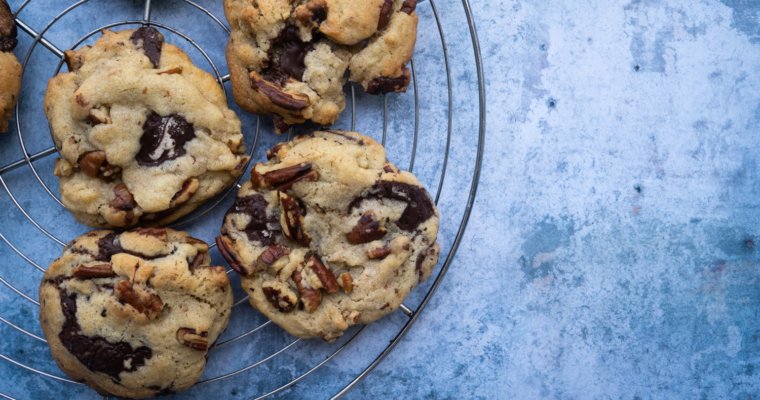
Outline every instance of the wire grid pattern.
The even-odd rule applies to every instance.
[[[479,109],[479,130],[476,160],[464,214],[448,254],[436,278],[416,311],[403,304],[399,307],[408,318],[394,338],[368,366],[332,398],[336,399],[342,397],[372,371],[393,349],[414,323],[438,287],[452,261],[465,230],[475,198],[482,160],[485,131],[485,91],[479,44],[470,6],[468,0],[462,0],[472,41],[478,77]],[[20,102],[15,111],[17,134],[24,158],[0,167],[0,184],[18,209],[30,223],[50,239],[63,247],[65,243],[42,227],[24,208],[7,185],[2,175],[25,165],[29,167],[37,180],[49,196],[62,207],[61,201],[51,190],[40,176],[33,162],[58,153],[55,146],[32,154],[28,154],[19,116]],[[229,75],[222,76],[210,56],[192,39],[180,31],[168,26],[151,20],[151,0],[145,0],[143,19],[116,22],[94,29],[71,46],[72,51],[101,30],[126,25],[153,26],[173,33],[187,41],[208,61],[223,91],[227,94],[225,82],[229,81]],[[452,135],[453,95],[448,53],[440,19],[433,0],[428,0],[417,3],[428,5],[432,10],[440,38],[445,62],[448,102],[447,119],[447,137],[439,184],[435,197],[435,204],[439,201],[447,169]],[[24,71],[36,46],[40,44],[60,59],[54,73],[59,73],[64,61],[63,51],[44,38],[45,33],[62,17],[91,0],[80,0],[62,11],[41,30],[37,32],[17,17],[16,22],[19,29],[31,36],[34,40],[22,63]],[[262,395],[258,399],[268,397],[297,383],[333,359],[367,328],[363,326],[331,354],[304,373],[276,389]],[[278,356],[295,346],[302,339],[296,339],[261,360],[232,372],[197,382],[196,385],[210,384],[246,372]],[[417,150],[420,112],[417,75],[412,59],[411,66],[414,95],[414,132],[409,172],[413,170]],[[218,206],[235,189],[240,187],[239,182],[242,176],[229,189],[215,199],[210,200],[211,205],[169,226],[176,229],[201,217]],[[78,385],[83,384],[36,369],[0,353],[0,358],[16,366],[51,379]],[[37,264],[0,232],[0,239],[20,257],[33,267],[44,272],[45,268]],[[266,322],[237,336],[218,343],[214,350],[228,345],[255,333],[270,325],[271,321]],[[203,12],[228,34],[230,30],[222,21],[206,9],[191,0],[181,1]],[[22,328],[0,316],[0,322],[35,340],[46,343],[45,339]],[[385,145],[388,128],[388,97],[383,95],[383,119],[382,144]],[[39,302],[25,294],[0,276],[0,282],[24,299],[38,306]],[[355,130],[356,120],[356,96],[351,83],[351,130]],[[248,154],[252,156],[257,147],[260,130],[260,118],[257,118],[253,142]],[[233,308],[248,301],[248,295],[234,302]],[[17,16],[32,0],[26,0],[16,11]],[[0,392],[0,398],[14,398]],[[293,129],[288,132],[288,140],[292,139]],[[210,248],[216,244],[211,239]]]

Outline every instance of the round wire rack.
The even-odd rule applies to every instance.
[[[333,400],[342,397],[370,373],[397,345],[415,322],[434,294],[451,264],[464,233],[474,202],[480,174],[485,136],[485,119],[486,113],[484,76],[478,39],[469,0],[462,1],[471,39],[477,77],[478,114],[476,119],[477,135],[468,135],[465,141],[477,140],[474,164],[469,180],[469,191],[465,200],[458,227],[451,230],[456,233],[447,250],[442,247],[441,254],[449,254],[440,260],[437,274],[415,309],[403,304],[399,308],[406,317],[387,346],[378,350],[372,361],[362,367],[359,373],[340,390],[332,395]],[[26,221],[55,243],[63,247],[71,237],[61,240],[34,218],[2,176],[26,165],[48,196],[62,208],[62,202],[40,175],[34,163],[56,154],[58,150],[54,146],[29,154],[25,134],[30,128],[23,129],[18,109],[24,106],[20,101],[15,111],[17,135],[23,158],[0,167],[0,185]],[[440,16],[433,0],[418,1],[418,8],[428,7],[437,28],[445,66],[446,104],[445,110],[446,128],[445,146],[440,167],[435,203],[438,204],[444,185],[452,143],[452,128],[455,102],[449,56]],[[229,81],[229,75],[221,75],[220,70],[206,51],[185,33],[170,26],[151,20],[152,0],[145,0],[142,18],[107,24],[91,31],[72,44],[70,49],[75,49],[102,30],[123,26],[153,26],[165,32],[170,32],[189,43],[208,63],[226,95],[225,83]],[[64,52],[44,36],[58,20],[91,0],[80,0],[61,11],[38,33],[17,16],[33,0],[26,0],[16,9],[16,22],[19,29],[34,39],[22,62],[24,73],[34,52],[40,45],[60,59],[51,77],[59,72],[64,62]],[[273,390],[264,391],[255,398],[260,399],[280,392],[294,385],[327,364],[355,340],[365,330],[366,325],[353,331],[328,355],[307,370]],[[195,386],[212,384],[249,371],[281,355],[303,341],[291,339],[289,343],[257,361],[236,370],[197,382]],[[418,139],[420,112],[417,71],[413,59],[411,65],[414,99],[414,125],[408,171],[412,172],[418,151]],[[239,177],[235,184],[204,207],[169,227],[180,229],[215,209],[239,186]],[[73,385],[84,385],[61,376],[45,372],[34,366],[26,364],[0,352],[0,358],[16,368],[21,368],[49,379]],[[249,336],[271,325],[271,321],[265,321],[254,328],[247,327],[243,333],[218,343],[212,351],[212,356],[222,348]],[[0,230],[0,240],[28,264],[43,273],[46,269],[34,261],[32,256],[15,245]],[[0,270],[0,282],[24,300],[38,307],[39,302],[8,281],[9,263]],[[229,35],[230,30],[221,19],[205,8],[190,0],[180,0],[185,4],[204,14],[214,22],[209,25],[218,26]],[[45,343],[46,339],[23,328],[0,315],[0,322],[31,339]],[[251,142],[249,156],[256,151],[262,129],[261,119],[256,117],[254,133],[246,135]],[[357,119],[357,94],[352,83],[348,91],[351,101],[351,130],[355,130]],[[383,96],[383,113],[382,144],[386,146],[386,139],[389,128],[388,115],[388,96]],[[247,301],[248,297],[242,296],[233,303],[235,308]],[[3,393],[0,386],[0,398],[15,399]],[[288,133],[289,141],[294,133],[292,128]],[[213,248],[215,241],[207,240]],[[34,79],[25,74],[24,79]]]

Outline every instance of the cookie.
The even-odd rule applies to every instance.
[[[142,398],[169,394],[188,389],[201,377],[210,351],[220,334],[226,329],[233,301],[233,295],[224,266],[210,266],[209,245],[184,233],[162,228],[144,228],[122,233],[107,231],[92,231],[68,243],[61,257],[52,262],[45,274],[39,291],[40,307],[40,322],[53,356],[61,370],[75,381],[85,383],[103,396]]]
[[[0,107],[3,110],[0,119],[0,132],[8,132],[8,121],[12,116],[13,110],[18,101],[21,84],[22,72],[22,68],[13,52],[18,42],[17,38],[17,29],[14,16],[6,0],[0,0]]]
[[[416,0],[295,0],[224,0],[225,13],[232,30],[226,51],[234,99],[246,111],[259,114],[274,114],[276,132],[281,134],[293,124],[310,120],[323,126],[333,125],[345,107],[345,96],[342,89],[346,79],[344,75],[348,68],[350,81],[360,83],[368,93],[377,95],[392,92],[405,92],[412,76],[406,66],[411,59],[415,44],[418,17],[415,12]]]
[[[185,52],[163,40],[163,36],[151,26],[115,32],[106,29],[93,46],[65,52],[65,60],[70,72],[59,74],[49,81],[44,101],[45,112],[56,144],[62,156],[55,164],[55,174],[60,177],[60,192],[63,204],[80,223],[97,228],[126,228],[134,225],[161,226],[180,218],[225,189],[241,174],[247,162],[240,120],[227,106],[224,92],[212,75],[194,66]]]
[[[429,277],[437,262],[439,251],[437,237],[439,214],[428,192],[411,173],[402,171],[387,161],[385,149],[371,138],[347,131],[317,131],[277,145],[267,153],[269,161],[255,165],[250,180],[243,185],[234,204],[226,213],[220,235],[216,240],[220,252],[234,270],[240,274],[242,287],[250,295],[250,304],[294,336],[302,338],[320,337],[329,342],[340,336],[350,325],[369,323],[397,309],[412,289]]]

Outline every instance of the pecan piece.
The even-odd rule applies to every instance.
[[[327,268],[315,254],[312,254],[308,261],[307,260],[306,266],[311,268],[317,276],[325,289],[329,292],[334,292],[338,290],[339,286],[337,281],[332,271]]]
[[[105,151],[99,150],[101,151],[93,151],[85,154],[79,161],[79,166],[85,174],[91,177],[96,177],[100,171],[101,166],[106,162],[106,155]]]
[[[275,129],[275,133],[279,135],[284,133],[290,129],[291,125],[287,124],[282,117],[276,115],[273,119]]]
[[[147,301],[143,302],[135,291],[131,282],[127,280],[123,280],[116,285],[114,289],[114,293],[119,300],[123,303],[131,306],[140,313],[142,313],[147,316],[161,312],[163,308],[163,304],[160,298],[154,294],[149,294]]]
[[[352,277],[350,273],[346,272],[346,273],[341,274],[339,278],[340,280],[340,285],[346,293],[350,294],[352,292],[353,288],[353,282]]]
[[[267,150],[266,155],[268,160],[270,160],[275,157],[276,157],[281,148],[285,146],[288,143],[278,143],[278,144],[274,146],[271,150]]]
[[[194,329],[186,328],[180,328],[177,332],[177,338],[180,343],[194,350],[201,351],[208,351],[208,345],[207,332],[201,332],[199,335]]]
[[[201,240],[188,236],[186,239],[186,243],[193,245],[199,253],[206,253],[210,250],[208,244]]]
[[[258,262],[262,263],[270,267],[274,265],[280,258],[289,255],[289,249],[283,246],[275,245],[264,250],[258,258]]]
[[[289,181],[275,187],[274,186],[274,190],[278,191],[283,192],[290,190],[295,183],[303,181],[314,181],[318,180],[319,176],[318,172],[316,170],[312,170],[307,173],[297,177]]]
[[[256,170],[258,166],[263,164],[258,164],[253,168],[251,179],[254,188],[266,188],[277,185],[282,185],[287,183],[290,181],[308,173],[312,168],[312,164],[309,162],[304,162],[299,164],[293,165],[278,169],[268,171],[263,174],[260,173]]]
[[[298,300],[297,296],[293,292],[288,289],[286,285],[280,282],[267,282],[262,285],[262,291],[267,299],[275,308],[284,313],[288,313],[294,310],[297,304]]]
[[[309,25],[312,21],[318,24],[327,19],[327,5],[325,0],[317,0],[307,4],[305,7],[298,7],[296,11],[296,18],[305,25]]]
[[[134,209],[136,204],[132,195],[124,183],[114,186],[113,190],[115,198],[109,202],[109,206],[114,209],[125,212],[124,226],[128,226],[131,225],[134,218]]]
[[[390,164],[386,164],[383,168],[384,172],[389,173],[399,173],[399,169],[394,165],[389,163]]]
[[[322,294],[320,290],[311,288],[305,285],[306,284],[302,281],[301,272],[297,270],[293,272],[292,277],[299,291],[304,308],[308,312],[313,312],[321,303]]]
[[[110,123],[110,115],[109,108],[104,106],[99,105],[91,109],[90,109],[88,118],[92,125],[105,124]]]
[[[195,178],[190,178],[184,182],[182,187],[173,197],[170,202],[168,209],[159,212],[148,214],[142,217],[144,221],[158,221],[170,215],[183,206],[186,202],[190,200],[197,191],[199,187],[199,181]]]
[[[311,239],[307,233],[303,230],[303,216],[297,201],[285,193],[279,192],[280,202],[282,209],[282,213],[280,219],[283,235],[287,239],[305,247],[309,246]]]
[[[82,279],[88,279],[99,278],[112,277],[117,275],[113,270],[110,264],[99,264],[101,265],[88,266],[80,265],[76,267],[72,270],[72,275],[77,278]]]
[[[366,250],[366,253],[369,259],[375,259],[383,257],[391,253],[391,249],[389,245],[384,245],[382,246],[376,247],[372,247]]]
[[[369,210],[360,219],[357,224],[347,235],[347,239],[350,244],[361,244],[370,242],[382,238],[386,233],[386,228],[381,227],[373,210]]]
[[[66,177],[71,176],[74,172],[74,168],[72,164],[65,159],[60,158],[55,160],[54,175],[60,177]]]
[[[301,94],[293,94],[284,92],[276,86],[260,78],[255,73],[251,73],[252,89],[264,95],[274,104],[287,110],[298,111],[304,108],[309,102],[308,96]]]
[[[183,70],[182,66],[172,65],[165,67],[158,70],[156,72],[157,75],[162,75],[181,74]]]
[[[222,235],[216,237],[215,241],[220,252],[223,257],[228,263],[233,270],[242,276],[247,276],[248,274],[247,270],[243,266],[235,254],[228,246]]]
[[[64,60],[68,68],[69,72],[75,72],[79,70],[84,63],[83,56],[87,53],[91,46],[87,45],[78,51],[68,50],[64,50]]]

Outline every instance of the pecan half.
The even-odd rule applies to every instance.
[[[257,171],[257,167],[264,164],[257,164],[252,171],[251,181],[255,189],[256,188],[268,188],[274,186],[286,184],[290,181],[310,172],[312,168],[312,164],[309,162],[304,162],[299,164],[293,165],[278,169],[268,171],[262,174]]]
[[[179,328],[176,335],[178,341],[182,344],[194,350],[201,351],[208,351],[208,345],[207,332],[201,332],[199,335],[194,329],[186,328]]]
[[[303,230],[303,217],[301,214],[300,208],[296,200],[292,197],[279,191],[280,202],[282,209],[282,213],[280,219],[283,235],[287,239],[305,247],[309,246],[311,239],[307,233]]]
[[[99,278],[112,277],[117,275],[113,270],[110,264],[102,264],[100,265],[88,266],[80,265],[76,267],[72,270],[72,275],[77,278],[82,279],[88,279]]]
[[[252,89],[264,95],[274,104],[288,110],[295,111],[303,109],[309,102],[308,96],[301,94],[293,94],[284,92],[276,86],[260,78],[255,73],[251,73]]]
[[[346,272],[346,273],[341,274],[339,279],[340,279],[341,286],[345,292],[350,294],[352,292],[353,288],[353,282],[352,277],[350,273]]]
[[[274,187],[273,189],[281,192],[285,192],[291,189],[294,184],[298,182],[305,181],[314,181],[318,180],[319,176],[318,172],[316,170],[312,170],[307,173],[297,177],[296,178],[282,184]]]
[[[315,273],[324,287],[328,292],[333,292],[337,291],[340,287],[332,271],[327,268],[315,254],[312,255],[307,262],[306,266],[311,268]]]
[[[381,227],[373,210],[369,210],[360,219],[357,224],[347,235],[347,239],[350,244],[361,244],[370,242],[382,238],[387,233],[385,228]]]
[[[188,259],[189,268],[192,274],[194,274],[197,269],[202,268],[203,268],[203,264],[206,259],[208,258],[208,253],[199,253],[191,260]]]
[[[260,262],[270,267],[274,265],[280,258],[289,255],[289,249],[283,246],[275,245],[264,250],[258,258],[258,262]]]
[[[131,225],[134,218],[134,209],[136,204],[132,195],[124,183],[114,186],[113,190],[115,198],[109,202],[109,206],[114,209],[122,211],[126,213],[124,220],[124,226],[128,226]]]
[[[293,272],[292,277],[299,291],[304,308],[308,312],[312,312],[321,304],[322,292],[318,289],[314,289],[307,286],[302,282],[301,272],[297,270]]]
[[[384,172],[389,173],[399,173],[399,170],[395,165],[391,164],[386,164],[383,168]]]
[[[262,285],[262,291],[267,299],[275,308],[284,313],[288,313],[294,310],[297,304],[298,300],[297,296],[289,290],[287,289],[286,285],[278,282],[267,282]]]
[[[154,294],[149,294],[147,301],[143,302],[135,291],[131,282],[127,280],[123,280],[114,287],[114,293],[119,300],[123,303],[131,306],[140,313],[142,313],[148,316],[159,313],[163,308],[163,304],[160,298]]]
[[[247,276],[248,274],[247,270],[243,266],[235,254],[228,246],[222,235],[216,237],[215,241],[220,252],[223,257],[228,263],[233,270],[242,276]]]

